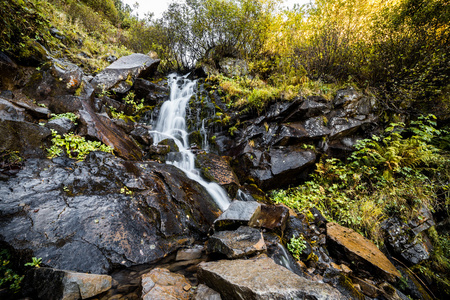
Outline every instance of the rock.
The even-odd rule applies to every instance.
[[[0,181],[0,241],[10,246],[16,252],[42,258],[42,264],[50,267],[80,272],[107,273],[115,267],[149,263],[161,258],[181,247],[192,238],[199,238],[206,235],[212,224],[221,212],[208,193],[201,185],[190,179],[178,168],[153,162],[133,162],[124,160],[102,152],[92,152],[81,163],[59,157],[52,160],[28,159],[18,173],[7,181]]]
[[[290,112],[285,118],[282,122],[293,122],[322,115],[328,112],[330,108],[330,104],[324,98],[317,96],[309,96],[309,97],[300,102],[296,109]]]
[[[337,91],[335,98],[334,97],[333,103],[334,107],[344,106],[348,106],[351,103],[357,102],[358,100],[362,98],[362,95],[360,94],[352,88],[348,88],[350,89],[344,89]]]
[[[64,118],[59,118],[51,120],[45,125],[45,126],[50,129],[56,130],[58,134],[62,135],[71,132],[75,129],[75,125],[70,119]]]
[[[0,90],[10,90],[14,88],[16,84],[15,80],[11,74],[15,74],[18,73],[18,67],[16,63],[7,55],[2,51],[0,51]]]
[[[200,245],[197,245],[192,248],[183,249],[179,249],[176,256],[176,261],[188,261],[197,259],[201,258],[204,248],[204,247]]]
[[[330,134],[330,130],[325,126],[324,121],[324,117],[317,117],[311,118],[303,122],[298,122],[282,124],[277,135],[278,136],[275,140],[274,145],[285,146],[298,144],[300,142],[305,141],[309,141],[312,139],[317,139],[321,138]]]
[[[289,209],[282,205],[261,205],[261,209],[258,215],[250,221],[249,226],[253,227],[264,228],[271,230],[275,230],[281,233],[285,230],[288,218],[289,218]]]
[[[246,226],[258,215],[261,209],[261,204],[255,201],[243,201],[233,200],[227,210],[222,213],[219,218],[214,221],[214,229],[217,230],[235,229],[242,225]]]
[[[169,98],[170,90],[169,88],[156,84],[144,79],[138,78],[135,81],[135,82],[133,87],[135,91],[137,99],[145,99],[145,102],[150,105],[156,105],[160,103]]]
[[[244,76],[248,74],[249,72],[249,68],[247,63],[245,60],[232,58],[223,58],[219,63],[220,68],[222,72],[226,76],[230,77],[239,76]]]
[[[27,119],[27,115],[24,108],[22,108],[5,99],[1,98],[0,99],[0,120],[5,121],[5,120],[16,121],[24,121]]]
[[[251,255],[256,253],[265,251],[266,247],[262,233],[258,229],[242,226],[234,231],[220,231],[211,236],[208,242],[208,251],[214,253],[220,253],[226,255],[228,258],[233,259]]]
[[[161,60],[155,60],[144,54],[135,53],[128,56],[122,57],[120,58],[95,76],[91,83],[94,87],[96,93],[99,93],[103,90],[111,90],[118,93],[125,93],[130,89],[133,84],[133,81],[137,78],[147,76],[155,72]]]
[[[142,295],[141,299],[146,300],[164,300],[166,299],[189,300],[189,291],[191,286],[184,276],[179,274],[173,273],[166,269],[156,268],[147,274],[144,274],[141,279]]]
[[[199,284],[198,286],[193,300],[222,300],[220,294],[207,286],[203,284]]]
[[[229,160],[224,157],[211,153],[199,153],[196,157],[198,163],[201,170],[203,176],[208,180],[216,182],[226,190],[230,196],[230,198],[234,198],[240,185],[239,181],[236,175],[232,169],[229,164]]]
[[[304,150],[294,147],[286,147],[288,148],[272,149],[270,151],[270,158],[271,170],[273,177],[265,182],[261,182],[263,187],[268,188],[276,185],[281,186],[294,182],[297,176],[302,177],[306,177],[300,175],[303,170],[314,164],[316,160],[316,156],[314,152],[310,150]]]
[[[95,113],[87,103],[83,101],[82,104],[84,109],[79,111],[80,115],[80,120],[86,129],[85,134],[95,139],[99,140],[108,146],[112,147],[117,155],[126,159],[133,160],[141,160],[143,155],[141,149],[137,146],[135,142],[126,135],[123,130],[116,126],[109,118],[103,117]]]
[[[199,264],[198,273],[199,281],[211,287],[218,291],[224,299],[296,299],[330,299],[328,300],[344,299],[338,291],[327,284],[310,281],[295,274],[283,267],[278,265],[271,259],[266,257],[250,260],[224,260],[213,262],[203,262]]]
[[[8,118],[2,118],[0,112],[0,152],[8,150],[19,151],[22,157],[27,158],[45,157],[45,153],[46,143],[51,135],[51,131],[47,128],[30,122],[9,120]]]
[[[34,297],[37,296],[38,299],[53,300],[66,300],[85,299],[93,297],[106,291],[111,288],[112,278],[108,275],[103,275],[79,273],[53,269],[49,268],[32,268],[27,274],[25,279],[24,288],[27,294]]]
[[[394,282],[401,277],[400,273],[381,251],[370,241],[365,238],[351,229],[339,225],[335,223],[327,223],[327,233],[329,248],[328,246],[329,251],[334,252],[341,258],[347,261],[352,262],[355,266],[354,270],[370,272],[371,275],[377,274],[389,281]]]
[[[149,126],[142,125],[138,125],[131,131],[130,135],[137,141],[141,144],[144,145],[152,145],[153,143],[153,138],[151,134],[149,132],[151,131],[151,127]]]
[[[14,100],[9,100],[12,102],[16,105],[22,108],[24,108],[27,113],[31,116],[37,119],[47,119],[51,114],[50,110],[49,109],[45,107],[41,107],[34,104],[30,104],[20,100],[16,99]]]
[[[390,218],[383,223],[382,227],[386,233],[385,241],[387,246],[398,256],[399,256],[404,260],[413,265],[417,264],[422,261],[430,258],[430,255],[433,249],[432,245],[425,233],[421,232],[417,234],[411,229],[410,225],[404,223],[400,220],[396,218]],[[415,220],[410,223],[417,225],[418,224],[416,220]],[[423,225],[428,224],[426,222],[421,224]],[[416,230],[419,227],[415,227]]]

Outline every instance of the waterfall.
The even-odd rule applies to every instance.
[[[187,76],[179,76],[173,74],[169,75],[170,95],[170,99],[165,101],[161,107],[154,131],[152,131],[155,145],[161,141],[168,138],[173,140],[179,148],[179,153],[175,153],[167,157],[166,163],[174,165],[185,172],[190,179],[194,180],[204,187],[211,196],[222,211],[226,210],[230,203],[228,196],[222,187],[215,183],[207,182],[200,176],[200,172],[195,167],[195,155],[191,152],[190,147],[186,123],[186,111],[189,101],[195,90],[196,82],[186,78]],[[204,125],[202,122],[202,128],[204,131]]]

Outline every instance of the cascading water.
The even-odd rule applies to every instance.
[[[157,144],[161,141],[168,138],[173,140],[179,148],[179,153],[167,158],[166,163],[172,164],[184,171],[189,178],[196,181],[204,187],[208,192],[222,211],[227,209],[230,203],[229,199],[226,193],[218,184],[206,181],[200,176],[199,172],[195,167],[195,156],[189,148],[189,143],[186,122],[186,110],[189,100],[195,91],[196,81],[189,80],[184,76],[179,76],[172,74],[169,75],[170,95],[170,99],[164,102],[160,110],[155,129],[153,132],[154,143]]]

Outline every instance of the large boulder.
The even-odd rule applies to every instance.
[[[276,264],[272,259],[265,257],[251,260],[224,260],[213,262],[203,262],[199,264],[198,273],[199,281],[213,288],[220,293],[223,299],[238,299],[242,300],[247,299],[263,300],[276,299],[324,299],[331,300],[344,299],[338,291],[332,287],[326,284],[311,281],[301,277],[281,266]]]
[[[24,293],[33,297],[33,299],[46,300],[64,300],[87,299],[100,294],[110,289],[112,285],[112,280],[111,276],[105,275],[90,274],[73,272],[48,268],[34,268],[27,272],[24,284]]]
[[[91,82],[95,89],[95,92],[99,93],[103,90],[111,90],[118,93],[125,93],[130,90],[136,78],[150,75],[155,72],[160,62],[160,59],[152,59],[150,56],[138,53],[137,53],[122,57],[107,67],[93,78]]]
[[[211,225],[221,212],[206,190],[196,182],[187,178],[184,172],[173,166],[160,164],[153,162],[132,162],[123,160],[102,152],[93,152],[82,162],[59,158],[51,160],[33,159],[26,161],[22,170],[14,177],[6,181],[0,181],[0,240],[13,248],[16,253],[42,258],[42,264],[54,268],[103,274],[111,271],[113,267],[147,263],[161,258],[197,238],[206,235]]]
[[[377,274],[386,280],[394,282],[401,277],[400,273],[388,259],[376,246],[376,245],[353,230],[331,222],[332,223],[327,223],[327,234],[329,247],[329,250],[340,258],[351,263],[358,272],[370,272],[367,274]]]

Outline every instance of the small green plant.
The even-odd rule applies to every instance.
[[[130,190],[125,186],[121,188],[120,191],[121,194],[130,195],[134,194],[132,193],[134,192]]]
[[[5,286],[14,293],[18,292],[20,288],[20,284],[24,277],[17,274],[10,268],[10,253],[5,249],[0,250],[0,287]]]
[[[290,251],[293,256],[297,261],[300,260],[300,257],[302,253],[306,248],[306,242],[302,234],[299,237],[295,238],[296,237],[291,238],[288,244],[287,245],[288,250]]]
[[[77,121],[79,117],[76,114],[69,112],[65,113],[59,114],[51,114],[52,118],[51,116],[50,120],[60,119],[61,118],[65,118],[70,120],[76,125],[77,125],[76,121]]]
[[[96,141],[86,141],[84,137],[79,136],[72,133],[65,134],[62,136],[58,134],[55,130],[52,130],[52,134],[53,136],[52,141],[53,145],[48,149],[48,157],[51,158],[61,155],[64,150],[70,158],[75,158],[78,160],[84,160],[87,155],[88,154],[93,151],[101,151],[111,153],[113,152],[113,148],[105,145],[103,143]]]
[[[23,264],[26,266],[34,267],[39,268],[40,268],[40,264],[42,263],[42,258],[32,257],[32,261],[28,263]]]

